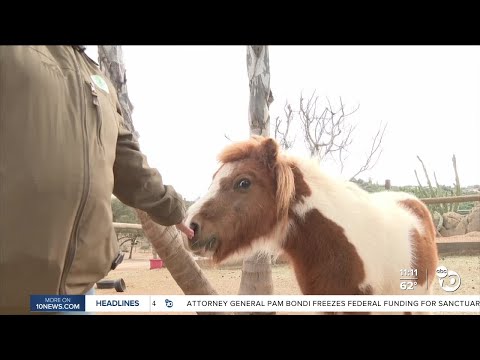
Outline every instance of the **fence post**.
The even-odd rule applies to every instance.
[[[391,186],[391,182],[390,179],[386,179],[388,180],[385,180],[385,188],[386,190],[390,190]]]

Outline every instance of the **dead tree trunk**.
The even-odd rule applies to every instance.
[[[137,210],[145,235],[152,245],[179,286],[186,295],[216,295],[217,293],[211,285],[192,256],[184,247],[182,237],[186,236],[173,226],[169,227],[162,226],[154,222],[145,212]],[[126,73],[121,46],[98,46],[99,59],[101,68],[110,79],[116,88],[126,123],[137,139],[139,137],[134,128],[132,120],[132,113],[133,107],[128,96],[125,72]]]
[[[247,68],[249,80],[250,93],[249,108],[249,117],[250,135],[255,135],[270,136],[270,123],[269,106],[273,101],[273,97],[270,88],[270,76],[268,46],[247,46]],[[239,291],[240,295],[248,294],[255,295],[271,295],[273,292],[273,284],[271,268],[271,257],[259,253],[255,253],[244,260],[242,270],[242,276]]]

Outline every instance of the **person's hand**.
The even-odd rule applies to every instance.
[[[186,225],[184,225],[186,224],[182,222],[180,223],[175,225],[177,229],[184,233],[188,238],[189,239],[193,238],[194,234],[194,231]]]

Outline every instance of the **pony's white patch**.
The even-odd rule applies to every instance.
[[[420,221],[412,212],[398,204],[400,200],[416,198],[408,193],[386,192],[370,194],[353,183],[324,174],[315,160],[290,157],[295,161],[311,191],[311,195],[296,205],[292,209],[296,215],[303,219],[310,210],[318,209],[322,215],[334,222],[344,229],[346,237],[355,247],[363,262],[366,275],[361,287],[371,286],[375,294],[405,294],[405,291],[400,289],[400,269],[410,269],[412,262],[412,250],[410,232],[414,227],[422,234],[424,230]]]
[[[189,207],[187,211],[185,223],[187,224],[187,226],[191,223],[192,219],[200,210],[205,203],[212,199],[216,197],[218,192],[220,189],[220,183],[223,178],[230,176],[234,168],[234,163],[227,163],[222,166],[218,171],[209,188],[206,194],[200,199]]]
[[[267,254],[275,255],[279,253],[289,231],[290,226],[290,222],[286,220],[278,222],[275,226],[270,233],[265,236],[258,238],[254,239],[251,244],[251,251],[256,252],[264,252]]]

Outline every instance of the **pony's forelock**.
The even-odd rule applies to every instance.
[[[240,160],[248,158],[261,143],[262,138],[257,136],[252,136],[251,138],[245,141],[231,144],[226,146],[219,154],[216,159],[223,164]]]

